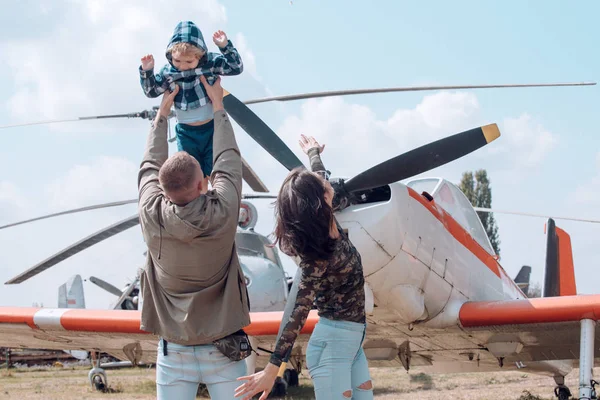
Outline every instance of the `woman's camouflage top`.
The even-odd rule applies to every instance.
[[[340,236],[329,260],[311,263],[299,262],[302,274],[294,309],[284,328],[283,332],[270,359],[271,363],[279,366],[286,355],[292,348],[297,337],[305,323],[309,312],[315,302],[320,317],[335,320],[340,320],[365,323],[365,306],[364,277],[360,255],[336,221]],[[312,171],[319,173],[328,179],[329,172],[325,170],[317,150],[312,148],[309,152]]]

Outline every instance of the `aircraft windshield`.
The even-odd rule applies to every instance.
[[[237,230],[236,239],[236,245],[239,253],[254,256],[265,257],[275,264],[280,266],[280,260],[275,247],[269,247],[268,239],[254,232]]]
[[[494,255],[495,253],[490,243],[486,233],[477,214],[468,200],[461,190],[454,185],[444,180],[438,187],[433,195],[435,202],[439,205],[455,219],[489,254]]]

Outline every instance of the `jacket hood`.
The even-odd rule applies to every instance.
[[[165,209],[162,217],[165,221],[164,226],[159,227],[174,237],[183,242],[190,242],[199,236],[206,234],[210,229],[209,227],[211,218],[218,217],[209,205],[209,203],[217,199],[217,195],[211,190],[184,206],[178,206],[172,203]]]
[[[172,63],[171,55],[170,51],[173,46],[178,43],[190,43],[201,49],[206,54],[208,50],[201,31],[192,21],[180,21],[175,28],[172,36],[167,46],[166,53],[166,58]]]

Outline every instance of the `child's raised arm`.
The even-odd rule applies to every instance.
[[[219,30],[213,34],[213,41],[219,48],[222,54],[214,58],[213,63],[212,71],[214,74],[230,76],[235,75],[239,75],[243,70],[243,65],[241,57],[236,49],[223,31]]]
[[[159,96],[164,93],[169,86],[169,82],[165,79],[161,73],[154,75],[154,57],[150,54],[145,55],[141,60],[141,65],[139,69],[140,77],[140,83],[145,95],[150,98],[154,98]]]

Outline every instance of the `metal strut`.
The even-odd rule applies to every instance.
[[[594,353],[595,329],[596,321],[589,319],[583,319],[581,322],[580,349],[580,372],[579,395],[579,400],[589,400],[597,398],[594,387],[596,383],[593,379]]]

